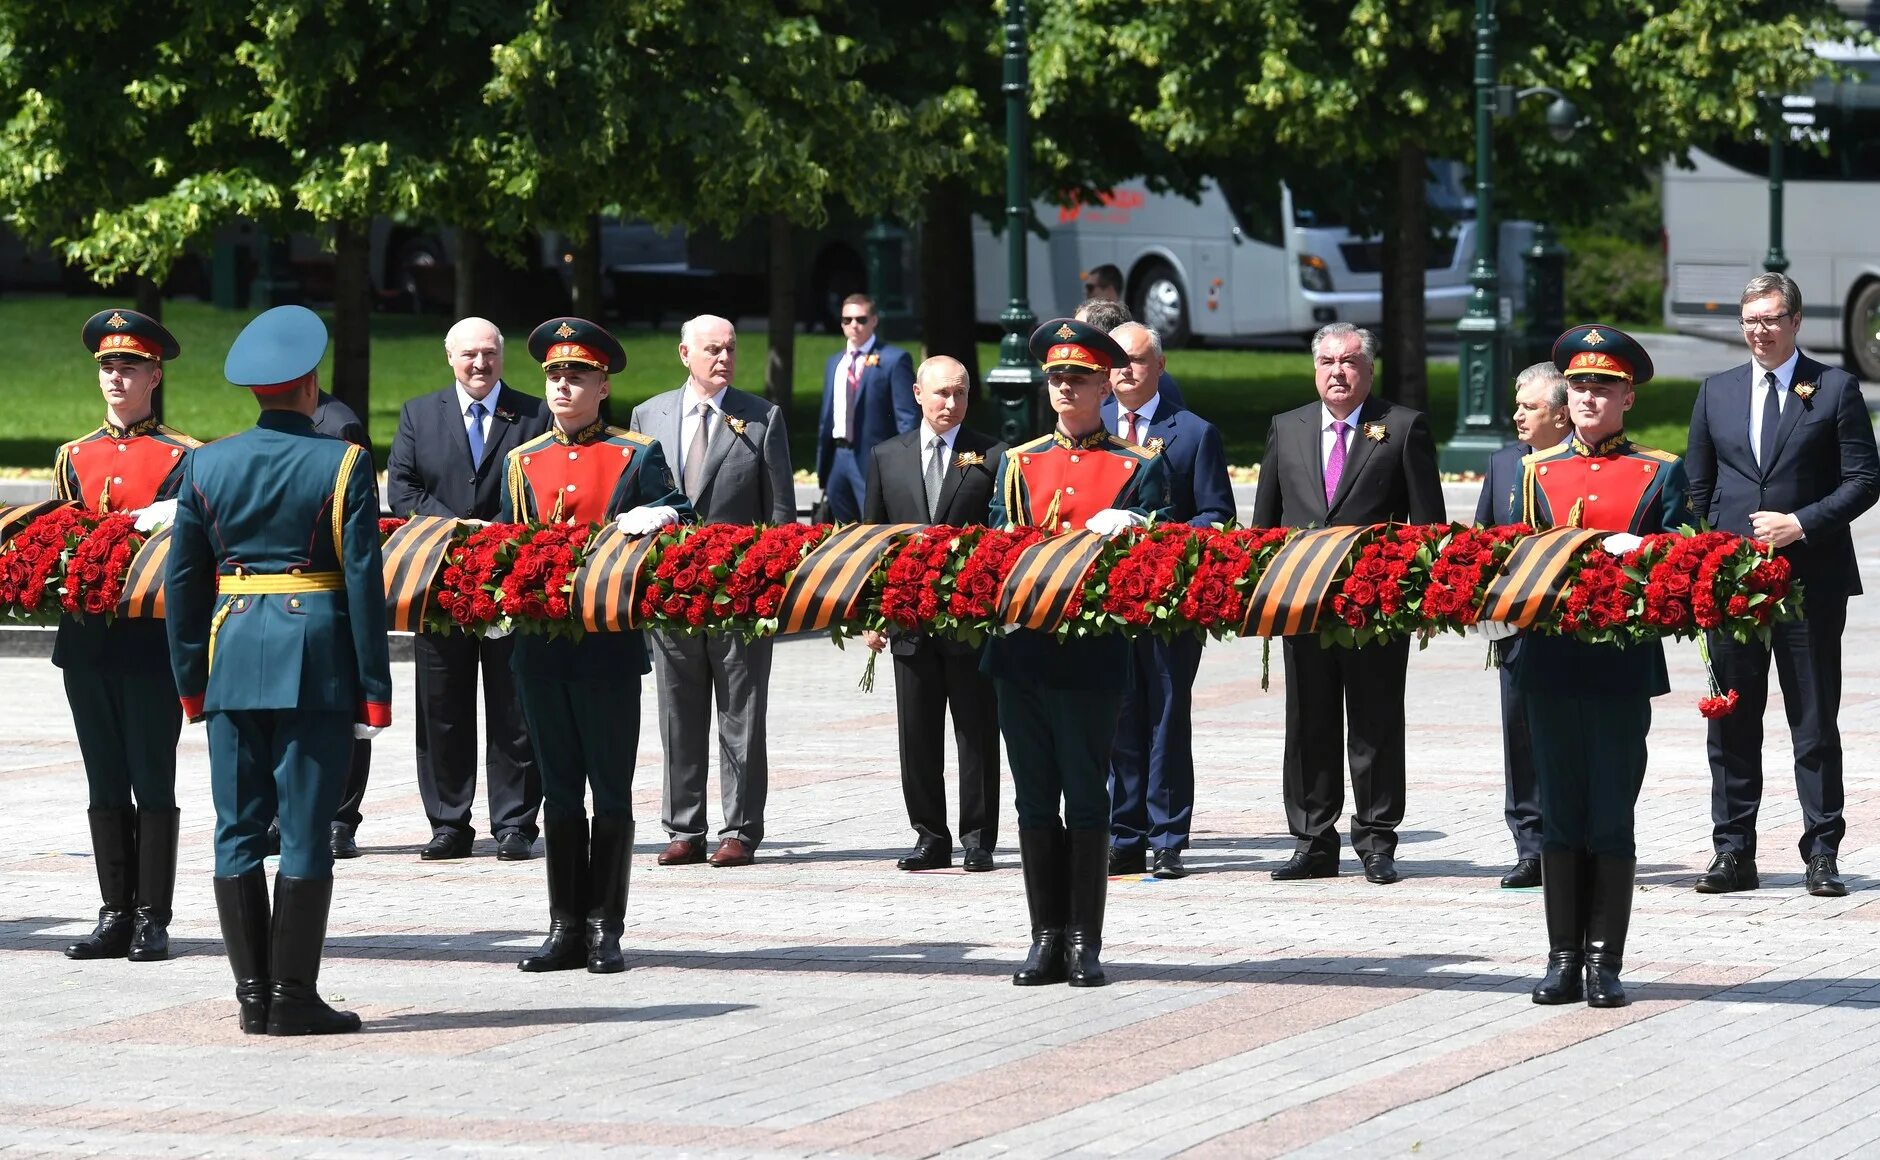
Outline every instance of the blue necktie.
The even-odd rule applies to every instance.
[[[467,431],[470,454],[473,466],[480,466],[485,450],[485,439],[483,431],[483,417],[489,413],[481,401],[473,401],[467,411],[470,421]]]

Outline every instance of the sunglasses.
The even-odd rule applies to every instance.
[[[846,315],[841,317],[841,322],[845,325],[866,323],[869,319],[869,315],[848,316]]]

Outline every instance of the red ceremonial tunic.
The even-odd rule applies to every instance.
[[[1091,516],[1104,509],[1132,507],[1134,502],[1125,502],[1155,454],[1102,430],[1075,442],[1060,431],[1009,450],[1004,497],[1005,518],[1011,525],[1034,525],[1055,533],[1084,527]]]
[[[54,463],[56,496],[99,512],[118,512],[144,508],[160,499],[173,498],[185,455],[201,443],[148,419],[121,429],[108,424],[60,448]]]
[[[1555,448],[1530,455],[1524,461],[1528,492],[1525,506],[1529,522],[1539,527],[1575,527],[1639,533],[1661,531],[1658,509],[1676,457],[1664,452],[1634,444],[1622,432],[1593,447],[1581,442],[1577,435]]]
[[[648,436],[597,422],[570,437],[555,428],[511,451],[509,458],[509,510],[516,521],[603,523],[616,516],[615,495],[629,468],[655,441]]]

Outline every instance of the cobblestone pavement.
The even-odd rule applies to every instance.
[[[1497,889],[1512,851],[1501,817],[1498,705],[1480,643],[1450,638],[1412,656],[1410,796],[1398,886],[1367,885],[1348,854],[1339,879],[1280,885],[1267,876],[1289,851],[1279,791],[1283,690],[1261,691],[1258,641],[1209,647],[1195,698],[1200,793],[1189,880],[1113,882],[1109,902],[1106,990],[1014,989],[1006,978],[1025,947],[1025,914],[1007,801],[998,873],[900,873],[892,861],[912,843],[898,792],[889,675],[871,696],[856,692],[861,655],[807,640],[779,647],[773,687],[770,838],[752,869],[658,868],[658,747],[648,678],[637,782],[640,837],[622,975],[522,975],[513,963],[546,924],[542,862],[498,863],[485,835],[467,862],[419,863],[426,827],[412,777],[409,665],[396,666],[401,725],[378,743],[359,860],[342,863],[322,988],[366,1018],[363,1035],[274,1041],[240,1036],[211,901],[211,815],[202,732],[186,730],[181,765],[184,842],[172,963],[68,962],[58,951],[95,909],[80,763],[55,671],[42,659],[0,660],[0,790],[9,834],[0,859],[0,1153],[27,1155],[662,1155],[1375,1157],[1876,1155],[1880,1143],[1874,1099],[1880,1042],[1880,892],[1874,891],[1876,659],[1880,597],[1853,602],[1844,722],[1849,759],[1847,899],[1817,900],[1801,892],[1796,802],[1779,774],[1764,807],[1763,890],[1713,898],[1689,890],[1710,849],[1696,649],[1671,649],[1675,693],[1659,701],[1640,823],[1640,873],[1627,973],[1636,1002],[1622,1011],[1535,1007],[1526,996],[1545,952],[1539,892]],[[1779,707],[1771,706],[1770,767],[1789,760]],[[1880,555],[1872,522],[1861,537],[1864,561]]]

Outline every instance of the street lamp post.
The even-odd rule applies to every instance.
[[[1038,322],[1028,302],[1028,272],[1027,253],[1029,205],[1027,170],[1029,153],[1028,60],[1025,0],[1006,0],[1002,93],[1005,97],[1007,126],[1006,236],[1010,301],[1000,320],[1005,330],[998,364],[987,376],[988,388],[997,404],[1000,439],[1013,444],[1037,434],[1037,404],[1044,377],[1029,353],[1029,339]]]
[[[1769,143],[1769,248],[1764,260],[1765,271],[1784,273],[1789,265],[1783,245],[1783,198],[1785,145],[1788,129],[1781,97],[1776,95],[1771,101],[1773,114],[1770,118]]]

